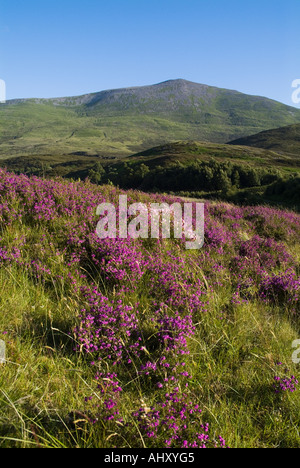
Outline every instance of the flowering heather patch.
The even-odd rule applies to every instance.
[[[239,256],[250,258],[253,264],[254,262],[257,268],[262,267],[265,269],[269,270],[278,266],[286,265],[294,263],[292,257],[287,251],[285,246],[281,243],[279,243],[270,238],[262,238],[258,236],[254,236],[248,241],[242,242],[240,248]]]
[[[95,380],[100,383],[97,386],[98,393],[100,396],[99,400],[94,404],[95,416],[93,423],[96,424],[99,420],[106,421],[111,421],[118,420],[120,424],[122,419],[119,419],[118,402],[119,396],[122,390],[118,381],[116,380],[117,376],[115,373],[108,373],[106,374],[98,372],[95,376]],[[85,398],[85,403],[95,400],[93,395]]]
[[[299,308],[300,294],[300,279],[295,272],[291,268],[284,273],[268,275],[262,282],[260,290],[260,296],[264,299],[268,301],[272,301],[281,305],[287,304],[288,305],[292,305]]]
[[[43,340],[48,322],[52,325],[49,335],[52,340],[55,328],[48,308],[58,303],[65,317],[72,308],[75,316],[68,316],[63,332],[70,338],[75,336],[70,357],[89,363],[93,373],[85,391],[85,404],[89,405],[94,428],[107,427],[105,442],[122,429],[130,446],[141,446],[141,438],[146,446],[181,448],[226,447],[229,433],[219,435],[227,427],[218,425],[214,412],[228,401],[237,376],[242,379],[253,356],[264,356],[261,360],[267,363],[273,356],[261,344],[268,334],[259,326],[254,334],[255,324],[267,314],[270,322],[278,306],[285,312],[292,311],[298,319],[300,286],[299,265],[300,215],[267,207],[239,207],[223,203],[205,205],[205,245],[200,251],[186,251],[184,239],[99,239],[96,234],[96,208],[101,203],[109,202],[117,205],[119,195],[125,192],[110,186],[99,187],[88,182],[68,182],[61,179],[45,180],[34,177],[17,176],[0,169],[0,273],[14,279],[19,274],[24,282],[47,298],[46,306],[34,324],[35,340]],[[177,198],[127,191],[128,202],[159,203],[181,202]],[[276,377],[274,390],[295,392],[297,377]],[[259,313],[246,334],[242,325],[245,314],[259,307]],[[34,321],[27,309],[21,321],[10,327],[20,330]],[[263,371],[263,377],[274,380],[267,366]],[[56,348],[45,341],[42,350]],[[211,411],[204,411],[213,402],[217,402]],[[244,335],[250,343],[241,342]],[[233,416],[226,414],[227,422]]]
[[[275,376],[274,379],[275,383],[274,384],[274,388],[276,393],[284,392],[288,391],[292,393],[295,392],[299,383],[295,376],[291,376],[289,379],[288,377],[282,378]]]
[[[299,382],[297,378],[293,375],[289,377],[286,375],[288,373],[288,369],[285,369],[284,374],[285,374],[282,378],[282,376],[275,376],[274,379],[273,387],[275,391],[276,394],[281,394],[287,392],[294,393],[297,389]],[[277,362],[278,370],[280,370],[282,365],[283,365],[280,361],[278,364]]]
[[[145,260],[141,251],[141,243],[136,241],[134,245],[131,239],[123,239],[121,243],[118,239],[105,239],[101,240],[93,233],[88,240],[91,252],[87,259],[93,263],[95,269],[102,273],[106,281],[116,283],[122,283],[133,286],[140,280],[143,274],[143,269],[145,265]]]
[[[107,298],[96,290],[91,291],[85,288],[83,294],[89,306],[88,312],[86,309],[82,309],[81,323],[79,327],[75,330],[80,344],[80,349],[89,354],[95,353],[99,354],[103,359],[105,357],[111,360],[115,364],[121,360],[124,362],[129,359],[130,354],[138,350],[139,346],[138,341],[142,339],[138,337],[136,343],[131,343],[131,337],[137,331],[138,325],[138,320],[131,307],[124,305],[122,300],[118,300],[116,304],[110,304]]]
[[[188,399],[188,395],[184,394],[180,397],[178,388],[175,388],[173,392],[165,394],[164,400],[158,404],[156,408],[147,408],[145,404],[133,415],[138,421],[140,430],[144,433],[146,437],[153,440],[155,447],[155,440],[159,437],[159,433],[163,432],[166,438],[164,443],[167,448],[177,447],[184,448],[207,448],[210,446],[224,448],[226,444],[225,440],[220,436],[218,442],[210,440],[209,431],[209,424],[202,425],[201,420],[201,415],[202,411],[199,406]]]

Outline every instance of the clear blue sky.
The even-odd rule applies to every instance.
[[[266,96],[292,105],[292,81],[300,78],[300,0],[96,0],[0,0],[0,78],[6,81],[8,99],[26,97],[50,97],[76,95],[108,89],[157,83],[168,79],[183,78],[197,82],[241,91],[246,93]]]

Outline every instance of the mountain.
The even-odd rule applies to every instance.
[[[126,156],[168,142],[194,140],[209,141],[222,143],[273,128],[300,123],[300,110],[263,97],[251,96],[234,91],[212,87],[183,80],[171,80],[156,85],[105,91],[81,96],[51,99],[27,99],[13,100],[0,105],[0,158],[23,156],[44,156],[59,157],[66,154],[72,158],[79,154],[83,156]]]
[[[252,147],[261,148],[269,150],[274,151],[281,154],[298,156],[300,159],[300,125],[291,125],[272,130],[261,132],[257,134],[250,136],[238,139],[229,143],[232,145],[245,146]]]

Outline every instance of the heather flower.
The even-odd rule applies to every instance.
[[[277,376],[274,377],[274,381],[273,387],[275,391],[275,393],[289,392],[294,393],[297,389],[299,382],[296,378],[295,376],[281,378]]]

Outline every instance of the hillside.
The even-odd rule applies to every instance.
[[[293,156],[300,160],[300,125],[291,125],[263,132],[250,136],[238,139],[230,142],[231,145],[235,145],[253,147],[262,148],[276,152],[280,154]]]
[[[6,364],[0,364],[0,447],[155,448],[299,448],[300,396],[298,385],[299,366],[291,360],[299,352],[291,346],[299,338],[300,270],[300,216],[292,212],[262,207],[239,207],[223,203],[207,203],[205,209],[205,244],[200,251],[186,251],[184,239],[99,239],[94,231],[99,220],[95,208],[104,201],[118,206],[118,195],[128,195],[128,203],[181,203],[180,199],[131,191],[125,192],[109,186],[98,187],[87,182],[71,182],[60,179],[48,180],[18,176],[0,170],[0,284],[0,338],[6,342]]]
[[[227,200],[240,203],[269,203],[299,210],[300,206],[297,196],[297,189],[293,195],[285,189],[281,182],[286,181],[287,185],[296,183],[295,177],[300,174],[300,159],[292,155],[281,155],[272,151],[259,148],[208,143],[195,141],[191,142],[184,142],[180,141],[155,147],[122,159],[109,157],[105,158],[83,156],[79,154],[71,160],[61,157],[54,158],[46,157],[19,157],[0,160],[0,166],[18,174],[23,174],[41,176],[49,178],[60,176],[67,178],[84,180],[88,178],[96,184],[107,184],[111,183],[124,189],[137,189],[150,192],[175,193],[189,197]],[[277,181],[276,188],[270,190]],[[268,189],[268,195],[264,192]],[[269,195],[274,192],[274,196]]]
[[[262,97],[251,96],[236,92],[181,80],[171,80],[157,85],[106,91],[77,97],[50,99],[13,100],[0,105],[0,158],[20,156],[48,156],[52,158],[67,156],[72,160],[79,152],[89,156],[122,156],[132,154],[158,145],[181,140],[194,140],[218,142],[222,143],[265,130],[300,122],[300,110],[282,104]]]
[[[135,161],[142,162],[150,166],[165,165],[169,165],[177,161],[184,163],[196,161],[207,161],[213,158],[219,161],[232,161],[242,163],[246,163],[254,165],[258,165],[262,168],[283,168],[299,167],[300,171],[300,161],[292,155],[285,155],[279,154],[274,150],[241,145],[235,146],[228,144],[219,144],[207,142],[196,141],[178,142],[161,145],[133,155],[123,161]]]
[[[100,158],[94,155],[89,156],[83,155],[79,152],[71,158],[65,156],[49,157],[32,156],[20,157],[12,157],[0,160],[0,166],[5,167],[10,170],[19,173],[53,176],[74,177],[79,177],[83,179],[88,176],[89,171],[95,164],[100,163],[104,167],[117,167],[118,165],[128,164],[137,166],[141,164],[145,164],[150,168],[154,168],[158,166],[167,167],[175,163],[179,162],[184,165],[199,161],[209,161],[214,158],[217,161],[226,161],[241,164],[249,164],[256,167],[278,169],[288,172],[292,170],[296,171],[300,171],[300,162],[292,156],[284,156],[272,151],[254,147],[234,146],[230,145],[196,141],[180,141],[172,143],[166,144],[151,148],[145,151],[128,156],[121,159],[112,157]]]

